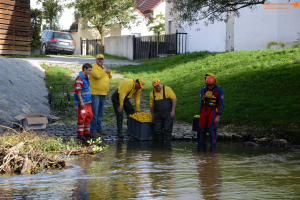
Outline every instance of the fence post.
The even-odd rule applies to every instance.
[[[82,56],[82,37],[80,37],[80,42],[81,54]]]
[[[97,38],[95,44],[96,50],[96,54],[98,54],[97,48],[98,50],[97,46],[98,48]]]
[[[157,39],[157,57],[159,57],[158,54],[159,50],[158,52],[159,48],[159,38],[160,32],[158,32]]]
[[[89,55],[89,46],[88,39],[86,39],[86,55]]]
[[[133,60],[137,59],[136,58],[136,38],[134,34],[133,39]]]
[[[177,38],[178,30],[176,30],[176,36],[175,49],[175,53],[177,56]]]

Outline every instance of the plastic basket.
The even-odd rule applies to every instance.
[[[140,140],[155,140],[156,138],[156,136],[154,130],[154,125],[149,122],[141,122],[133,118],[128,116],[128,129],[127,133],[132,136]]]

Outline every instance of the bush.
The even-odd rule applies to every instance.
[[[31,9],[31,42],[31,46],[32,50],[34,48],[40,47],[41,45],[40,38],[41,40],[40,32],[41,34],[42,17],[42,11],[41,11],[38,9]]]

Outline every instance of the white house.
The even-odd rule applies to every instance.
[[[236,17],[232,16],[227,23],[223,22],[216,22],[207,26],[205,26],[203,21],[199,21],[199,24],[188,27],[184,27],[185,23],[179,21],[184,28],[178,30],[187,33],[187,52],[202,51],[220,52],[242,50],[248,50],[274,48],[291,47],[294,45],[294,41],[298,39],[300,31],[300,9],[298,1],[278,0],[270,0],[270,4],[261,5],[257,5],[255,9],[244,8],[240,10],[240,17]],[[270,45],[276,43],[279,45]]]

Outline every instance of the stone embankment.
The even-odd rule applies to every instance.
[[[48,102],[46,98],[48,93],[45,84],[44,79],[45,75],[44,70],[39,64],[33,61],[24,61],[19,59],[11,58],[0,57],[0,119],[6,121],[15,121],[14,117],[21,114],[41,114],[48,115],[50,114],[50,110]]]

